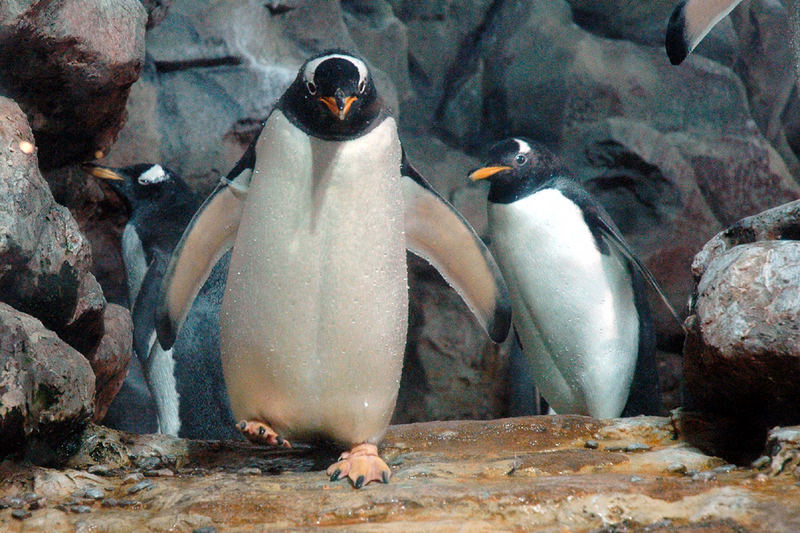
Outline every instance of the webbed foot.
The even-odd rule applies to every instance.
[[[262,422],[256,421],[249,421],[243,420],[236,425],[236,428],[251,442],[255,444],[263,444],[291,448],[291,444],[280,436],[268,425]]]
[[[342,453],[338,461],[329,467],[327,472],[332,482],[345,477],[349,477],[357,489],[373,481],[381,481],[387,484],[391,473],[389,467],[378,455],[377,445],[365,443],[353,447],[349,452]]]

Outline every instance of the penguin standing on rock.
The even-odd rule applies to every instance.
[[[391,472],[376,450],[392,415],[398,391],[406,339],[408,302],[406,248],[432,263],[466,301],[492,339],[502,342],[511,323],[505,284],[489,252],[464,219],[428,185],[403,156],[395,122],[383,105],[365,61],[342,50],[331,50],[307,60],[266,121],[264,127],[239,162],[208,199],[190,224],[173,256],[164,279],[158,326],[159,341],[169,348],[195,295],[216,259],[232,246],[233,250],[220,322],[223,368],[233,411],[243,434],[252,442],[288,446],[289,440],[328,441],[350,449],[327,470],[332,480],[348,476],[357,488],[376,479],[387,483]]]
[[[157,164],[140,164],[116,169],[85,163],[84,170],[95,177],[106,180],[128,207],[130,215],[122,236],[122,254],[127,276],[128,296],[134,327],[134,349],[156,409],[159,432],[193,439],[214,439],[237,438],[224,384],[219,353],[219,337],[218,318],[224,288],[228,259],[224,258],[213,270],[189,314],[184,329],[171,350],[163,350],[155,340],[155,312],[162,279],[172,252],[187,225],[200,205],[200,200],[179,176]],[[120,406],[122,411],[136,408],[133,400],[146,396],[136,373],[131,373],[129,383],[130,393],[128,399],[134,405]]]
[[[488,215],[491,249],[510,289],[515,328],[541,394],[556,412],[584,414],[599,418],[660,413],[661,407],[655,356],[655,340],[642,277],[650,281],[668,305],[654,278],[633,253],[604,209],[577,184],[556,156],[540,144],[521,138],[513,138],[496,143],[490,150],[487,165],[470,173],[471,180],[489,179]]]

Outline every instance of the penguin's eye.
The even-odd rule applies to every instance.
[[[308,81],[306,84],[308,92],[312,95],[316,94],[317,90],[316,84],[312,81]]]
[[[366,79],[362,79],[359,83],[358,88],[359,93],[364,93],[364,92],[366,88]]]
[[[519,165],[524,165],[527,161],[527,157],[521,154],[518,154],[515,158],[516,163]]]

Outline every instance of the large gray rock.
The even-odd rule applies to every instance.
[[[800,376],[800,331],[797,326],[797,318],[800,314],[800,242],[792,240],[800,236],[800,200],[765,212],[737,223],[712,239],[698,255],[693,266],[697,285],[684,352],[685,379],[692,409],[752,421],[766,427],[778,424],[786,425],[800,423],[800,390],[796,387]]]
[[[76,436],[92,417],[95,379],[88,361],[79,353],[64,342],[54,333],[46,329],[41,322],[0,302],[0,456],[26,448],[30,459],[40,464],[59,459],[62,453],[69,453],[62,446]]]
[[[133,326],[130,313],[126,308],[113,304],[108,304],[103,313],[104,334],[99,343],[85,355],[88,360],[95,375],[94,422],[99,422],[104,419],[109,407],[120,390],[127,374],[133,351],[132,345],[133,339]]]
[[[105,152],[118,135],[125,118],[125,104],[130,86],[137,78],[144,61],[144,32],[147,14],[138,0],[65,0],[60,2],[12,2],[10,6],[0,11],[0,64],[0,91],[18,100],[31,121],[40,149],[40,161],[45,168],[91,158],[98,151]]]
[[[39,173],[33,136],[23,113],[13,101],[0,97],[0,198],[6,199],[0,205],[0,300],[36,317],[82,352],[97,343],[102,335],[102,313],[105,303],[100,287],[90,272],[91,264],[91,252],[90,247],[68,210],[55,202],[47,184]]]

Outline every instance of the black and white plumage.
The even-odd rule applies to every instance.
[[[540,144],[520,137],[496,143],[490,150],[487,165],[470,173],[472,180],[489,179],[488,211],[491,249],[509,286],[516,330],[532,368],[538,390],[556,412],[585,414],[600,418],[661,412],[652,323],[646,298],[644,278],[657,286],[652,276],[633,253],[604,209],[572,179],[569,172],[553,153]]]
[[[389,469],[377,456],[377,445],[387,428],[397,396],[407,328],[407,248],[431,261],[460,293],[489,334],[499,342],[505,338],[511,319],[504,282],[486,248],[465,221],[415,172],[402,153],[396,123],[382,104],[365,61],[344,51],[334,49],[309,59],[268,117],[263,128],[235,168],[208,199],[183,236],[165,277],[157,332],[165,347],[170,345],[197,290],[218,256],[233,247],[221,321],[223,367],[233,409],[244,433],[253,441],[285,445],[287,439],[332,441],[353,449],[329,470],[333,479],[349,476],[357,487],[372,480],[388,480]]]
[[[156,342],[155,313],[162,278],[171,254],[183,231],[200,205],[200,201],[180,177],[157,164],[141,164],[115,169],[88,164],[83,167],[90,174],[106,180],[127,205],[130,216],[123,232],[122,251],[127,278],[129,303],[134,325],[134,351],[143,370],[146,384],[154,403],[157,416],[157,428],[164,433],[199,439],[218,439],[239,437],[234,429],[220,364],[218,318],[227,270],[227,259],[218,264],[201,291],[187,318],[186,327],[171,349],[165,350]],[[130,406],[118,405],[116,418],[138,408],[143,394],[140,374],[134,371],[118,402],[129,402]],[[128,429],[147,431],[152,428],[149,423]],[[131,419],[140,414],[131,412]]]
[[[739,4],[742,0],[681,0],[676,5],[669,20],[665,40],[665,46],[668,57],[673,65],[679,64],[685,59],[716,24],[726,16]]]

